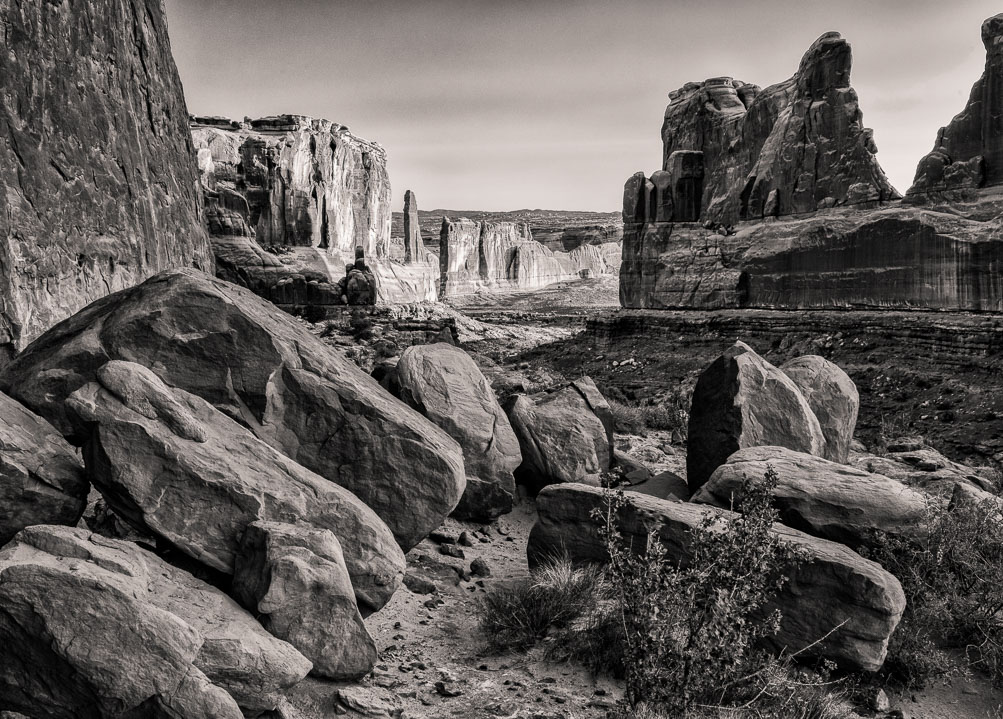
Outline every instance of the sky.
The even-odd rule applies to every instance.
[[[509,210],[525,208],[612,211],[620,209],[623,183],[635,171],[654,172],[661,162],[660,127],[669,92],[688,82],[726,75],[765,87],[792,76],[809,45],[824,32],[836,30],[851,43],[854,61],[851,82],[858,93],[865,125],[874,129],[880,163],[900,192],[910,186],[918,160],[932,148],[937,130],[962,110],[986,59],[979,32],[983,20],[1001,11],[996,0],[476,0],[166,0],[172,46],[191,113],[242,118],[288,113],[328,118],[387,148],[394,209],[402,209],[404,190],[413,189],[422,209]]]

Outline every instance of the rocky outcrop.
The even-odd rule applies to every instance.
[[[513,472],[522,462],[520,446],[509,420],[496,399],[493,389],[476,364],[463,350],[445,343],[410,346],[402,354],[388,381],[391,392],[455,438],[462,449],[467,482],[463,496],[453,513],[457,518],[481,521],[489,521],[511,511],[516,491]]]
[[[513,395],[504,406],[521,447],[522,461],[515,474],[517,480],[535,489],[555,483],[581,482],[598,485],[602,473],[608,471],[614,464],[613,426],[610,407],[589,377],[583,377],[556,391],[535,396]]]
[[[444,216],[440,236],[440,272],[439,297],[443,298],[483,291],[530,290],[539,289],[554,283],[614,272],[619,263],[619,243],[583,245],[568,253],[553,251],[534,239],[527,223],[476,221],[463,218],[454,221]]]
[[[0,374],[0,387],[79,442],[91,433],[67,415],[63,401],[96,377],[96,371],[109,360],[120,359],[138,363],[154,371],[166,384],[202,397],[286,456],[358,496],[387,523],[401,547],[409,549],[439,525],[457,504],[466,486],[461,451],[453,438],[394,398],[367,375],[313,335],[298,322],[248,291],[193,270],[164,272],[142,284],[99,301],[40,337]]]
[[[622,242],[623,234],[623,226],[619,223],[614,224],[588,225],[578,225],[554,229],[533,230],[533,238],[553,251],[570,252],[584,245],[599,245],[616,244]]]
[[[985,72],[973,87],[966,107],[945,127],[939,129],[933,151],[919,161],[913,185],[907,193],[907,200],[914,203],[934,202],[940,200],[971,200],[976,197],[980,188],[1003,185],[1003,125],[999,122],[1003,111],[1003,13],[986,20],[982,26],[981,35],[986,51]]]
[[[358,678],[371,671],[378,655],[374,641],[368,632],[356,604],[353,587],[338,537],[328,530],[301,525],[259,521],[248,525],[244,531],[236,559],[232,590],[234,595],[259,618],[270,633],[290,643],[313,663],[313,674],[337,680]]]
[[[779,632],[768,640],[773,649],[794,652],[810,647],[803,656],[824,656],[852,669],[874,671],[883,664],[889,639],[905,609],[905,597],[898,580],[876,563],[864,559],[846,546],[811,536],[778,524],[773,527],[779,537],[806,550],[811,558],[793,570],[787,583],[770,604],[782,613]],[[578,484],[548,486],[537,498],[539,518],[530,535],[528,550],[531,566],[549,556],[564,555],[578,563],[605,563],[608,558],[598,522],[590,515],[593,509],[603,510],[607,502],[604,490]],[[709,513],[725,519],[733,515],[725,510],[626,492],[627,503],[618,517],[618,529],[628,543],[640,552],[646,545],[648,531],[656,531],[670,559],[685,563],[689,556],[689,534]]]
[[[161,0],[142,0],[128,3],[100,0],[62,4],[0,0],[5,42],[0,64],[5,99],[0,105],[0,365],[46,329],[101,296],[132,285],[165,268],[196,266],[211,272],[213,260],[201,218],[202,205],[182,89],[167,38],[166,20]]]
[[[405,264],[410,264],[426,254],[422,237],[416,195],[408,189],[405,193],[404,218],[404,258]]]
[[[0,552],[0,706],[35,716],[70,717],[84,716],[189,717],[196,719],[240,719],[242,707],[252,716],[279,706],[282,690],[299,682],[309,671],[311,663],[288,644],[267,634],[250,615],[218,590],[128,542],[104,538],[84,530],[42,525],[25,529]]]
[[[859,396],[856,386],[847,374],[835,364],[817,355],[804,355],[784,363],[780,368],[782,372],[792,379],[804,396],[819,422],[825,441],[824,458],[834,462],[847,463],[859,408]]]
[[[693,497],[691,501],[729,509],[741,491],[744,479],[761,480],[770,467],[777,473],[778,483],[772,493],[773,503],[783,524],[815,536],[857,548],[873,541],[876,531],[891,535],[918,536],[922,533],[929,497],[900,482],[881,475],[784,448],[760,446],[739,450],[714,472],[706,484]]]
[[[687,451],[687,481],[692,492],[696,492],[706,483],[716,469],[738,450],[749,447],[775,445],[822,457],[826,450],[826,441],[818,420],[797,385],[785,374],[762,358],[744,342],[737,342],[700,374],[693,393],[688,428]]]
[[[54,524],[75,525],[83,514],[89,487],[82,463],[73,450],[50,424],[0,392],[0,508],[0,547],[24,527],[39,524]]]
[[[415,247],[399,261],[390,254],[391,195],[384,148],[351,134],[346,126],[292,114],[238,123],[212,118],[193,118],[191,132],[197,150],[209,229],[221,276],[244,285],[286,308],[369,303],[368,296],[350,292],[344,267],[353,265],[360,247],[374,279],[376,303],[435,300],[435,263],[421,247]]]

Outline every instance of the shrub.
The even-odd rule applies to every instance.
[[[618,432],[628,434],[643,434],[646,426],[645,422],[645,418],[641,408],[625,404],[615,400],[608,400],[612,413],[615,429]]]
[[[929,680],[952,675],[973,668],[984,670],[998,684],[1003,684],[1003,578],[1003,523],[1000,516],[1000,504],[990,500],[961,502],[956,506],[931,505],[928,511],[927,536],[895,537],[878,534],[868,556],[881,564],[900,580],[908,601],[903,618],[889,643],[889,652],[883,672],[888,680],[908,686],[922,686]],[[963,650],[959,662],[957,650]]]
[[[765,613],[766,602],[784,583],[789,568],[806,557],[796,548],[780,540],[771,528],[777,516],[771,506],[771,494],[779,479],[771,467],[762,481],[745,480],[736,506],[742,513],[725,519],[711,513],[690,535],[689,560],[684,566],[670,560],[655,531],[648,534],[644,548],[630,547],[617,529],[619,514],[626,501],[621,491],[609,491],[607,506],[595,512],[610,558],[609,570],[624,628],[625,704],[633,708],[644,703],[672,716],[684,716],[701,706],[718,706],[739,701],[753,686],[764,696],[770,660],[757,646],[759,640],[777,631],[779,612]]]

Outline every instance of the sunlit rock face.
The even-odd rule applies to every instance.
[[[221,274],[282,305],[340,304],[349,298],[345,291],[346,266],[354,263],[360,247],[376,283],[376,302],[409,302],[435,299],[435,267],[423,249],[404,258],[390,258],[391,188],[386,169],[386,153],[380,145],[356,137],[344,125],[292,114],[237,123],[224,118],[192,118],[191,126],[206,198],[206,215]]]
[[[580,246],[570,252],[556,252],[534,239],[527,223],[477,221],[462,218],[454,220],[444,216],[440,236],[440,272],[439,297],[446,297],[467,294],[480,291],[535,290],[560,282],[616,272],[619,265],[620,243],[616,242]]]
[[[170,51],[164,9],[160,0],[137,0],[131,3],[97,0],[64,3],[0,0],[0,15],[3,19],[4,50],[0,55],[0,331],[0,365],[46,329],[99,297],[139,282],[165,268],[196,266],[211,272],[213,261],[201,219],[201,197],[180,80]]]
[[[919,162],[914,182],[907,194],[908,200],[918,203],[940,200],[972,200],[979,188],[1003,185],[1003,48],[1003,13],[988,19],[983,23],[981,35],[986,51],[985,71],[973,87],[967,104],[961,113],[954,117],[950,124],[938,131],[934,149]]]

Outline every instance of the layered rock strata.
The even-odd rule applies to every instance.
[[[169,46],[164,8],[160,0],[129,2],[91,0],[66,4],[17,0],[0,0],[5,42],[0,64],[4,99],[0,104],[0,365],[46,329],[99,297],[135,284],[165,268],[195,266],[212,272],[213,260],[201,216],[202,202],[182,88]]]

